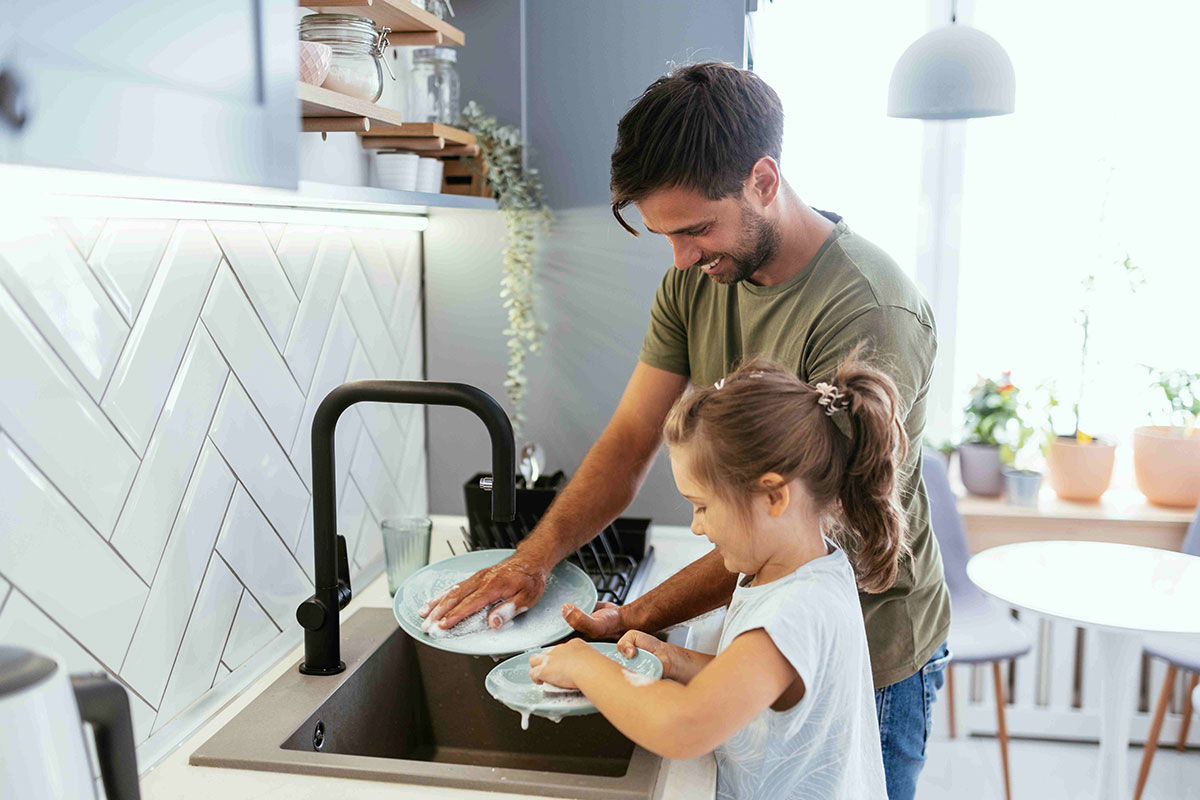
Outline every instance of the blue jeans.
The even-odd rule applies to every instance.
[[[875,694],[876,708],[880,734],[888,800],[914,800],[917,780],[925,760],[926,744],[931,727],[931,706],[944,682],[944,671],[950,657],[947,645],[943,643],[920,670],[904,680],[877,690]]]

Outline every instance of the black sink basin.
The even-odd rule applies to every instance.
[[[191,764],[324,775],[550,796],[611,800],[647,800],[652,797],[662,759],[632,744],[599,714],[564,718],[559,724],[535,716],[523,731],[520,716],[495,701],[484,690],[484,678],[494,665],[493,659],[451,654],[415,642],[398,627],[389,609],[363,608],[345,620],[342,629],[342,653],[348,669],[336,676],[307,676],[290,669],[190,757]]]

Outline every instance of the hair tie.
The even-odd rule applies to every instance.
[[[715,382],[714,387],[715,390],[719,390],[724,387],[725,379],[724,377]]]
[[[836,386],[826,382],[821,382],[812,386],[818,394],[817,403],[833,421],[838,429],[848,438],[852,438],[852,427],[848,415],[849,398],[846,393],[841,390]]]

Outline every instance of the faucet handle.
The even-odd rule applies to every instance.
[[[343,535],[337,534],[337,541],[338,609],[344,609],[352,597],[349,563],[346,539]]]

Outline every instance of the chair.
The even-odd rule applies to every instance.
[[[1007,746],[1008,740],[1004,709],[1004,688],[1000,663],[1028,653],[1034,643],[1027,631],[1015,622],[1008,610],[992,600],[969,580],[966,570],[969,554],[963,522],[957,508],[957,502],[949,483],[945,461],[940,453],[927,450],[924,455],[922,473],[930,505],[932,527],[940,549],[951,602],[951,623],[948,643],[952,657],[946,669],[951,739],[955,737],[955,717],[953,667],[956,663],[971,664],[992,663],[997,706],[998,738],[1000,743],[1006,798],[1011,799],[1010,778]]]
[[[1148,655],[1165,660],[1168,665],[1144,751],[1135,791],[1135,800],[1139,800],[1145,786],[1176,677],[1178,672],[1191,673],[1189,686],[1185,693],[1183,715],[1177,749],[1182,752],[1185,746],[1194,706],[1200,694],[1200,637],[1185,637],[1157,634],[1147,636],[1144,649]],[[1200,508],[1185,537],[1181,551],[1188,554],[1200,556]]]

